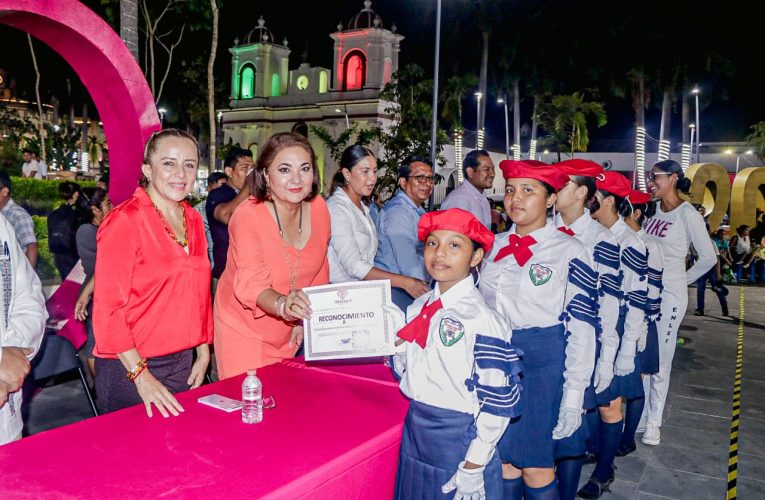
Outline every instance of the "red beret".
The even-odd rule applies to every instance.
[[[544,164],[537,166],[531,165],[526,161],[503,160],[499,163],[505,179],[514,178],[528,178],[537,180],[549,184],[555,191],[559,190],[569,182],[569,176],[559,169],[549,165]]]
[[[437,230],[444,230],[453,231],[464,235],[481,245],[487,255],[491,251],[495,238],[494,234],[489,230],[471,213],[459,208],[451,208],[451,209],[428,212],[422,215],[418,224],[418,236],[421,241],[425,241],[431,232]]]
[[[582,159],[569,159],[555,164],[554,166],[560,168],[569,176],[573,175],[596,178],[605,172],[601,165],[593,161]]]
[[[598,190],[602,190],[619,197],[624,198],[629,198],[633,191],[630,181],[624,176],[616,172],[610,171],[605,171],[602,177],[596,178],[596,186]]]
[[[506,171],[512,166],[529,167],[535,167],[550,166],[544,162],[533,160],[502,160],[499,164],[501,170],[502,170],[504,178],[507,179]]]
[[[651,194],[636,190],[632,190],[630,194],[629,198],[632,203],[636,205],[644,205],[650,202],[651,198]]]
[[[527,165],[536,167],[541,166],[549,166],[549,164],[537,160],[529,159],[527,160],[522,160],[521,163],[525,163]]]

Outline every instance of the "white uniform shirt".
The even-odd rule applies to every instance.
[[[35,176],[35,178],[39,179],[43,179],[46,178],[47,174],[47,165],[44,160],[40,159],[37,162],[37,172]]]
[[[661,249],[655,241],[646,234],[644,230],[640,230],[637,234],[646,247],[648,254],[648,259],[647,263],[648,267],[647,281],[648,287],[646,314],[647,321],[658,321],[660,315],[661,301],[661,293],[663,289],[663,266],[664,258]],[[716,246],[713,246],[716,251]]]
[[[599,327],[597,316],[597,275],[593,269],[593,262],[587,250],[579,241],[559,231],[550,221],[546,226],[529,234],[538,242],[531,246],[532,258],[521,267],[512,254],[497,262],[493,261],[499,250],[508,245],[510,236],[516,229],[497,235],[492,251],[484,261],[479,285],[481,293],[490,307],[496,309],[509,324],[512,331],[534,327],[545,328],[560,324],[565,320],[567,330],[570,334],[567,339],[562,406],[581,409],[585,390],[589,385],[594,366],[596,331]],[[570,313],[573,306],[580,313],[575,316]],[[588,321],[583,320],[582,310]]]
[[[623,273],[622,288],[623,297],[622,304],[627,307],[623,333],[619,353],[623,352],[628,356],[634,356],[639,338],[645,333],[646,318],[645,313],[647,298],[647,263],[648,257],[645,245],[635,232],[620,217],[609,229],[621,244],[622,249],[621,258],[621,268]]]
[[[487,197],[470,182],[466,179],[463,183],[451,192],[441,204],[440,209],[459,208],[467,211],[473,214],[487,229],[491,229],[491,208]]]
[[[474,285],[472,276],[468,276],[444,293],[440,293],[438,283],[435,289],[417,298],[407,309],[407,322],[417,317],[424,305],[434,302],[440,298],[443,307],[432,316],[425,349],[415,342],[404,342],[405,367],[400,386],[402,392],[411,399],[433,406],[478,416],[476,420],[477,436],[469,445],[465,460],[482,465],[487,464],[509,421],[509,417],[502,417],[480,410],[477,391],[469,391],[464,382],[474,374],[475,356],[474,352],[477,335],[495,338],[505,342],[510,342],[511,333],[504,321],[487,306],[481,295]],[[479,383],[485,386],[500,387],[507,385],[507,377],[504,371],[497,369],[482,369],[475,366],[475,372],[479,377]]]
[[[28,162],[24,162],[22,166],[22,173],[24,177],[29,177],[30,175],[33,171],[37,171],[38,169],[37,161],[32,159]]]
[[[378,241],[375,226],[370,216],[368,207],[363,202],[361,210],[354,204],[342,188],[338,188],[328,200],[327,204],[331,218],[331,238],[328,250],[328,257],[331,283],[340,283],[350,281],[360,281],[367,275],[374,265],[374,261],[378,246]]]
[[[588,251],[593,259],[594,269],[598,274],[599,312],[602,330],[599,339],[602,346],[611,348],[601,350],[601,357],[604,361],[612,364],[614,360],[602,357],[607,353],[615,355],[619,345],[619,339],[617,331],[621,295],[620,286],[621,277],[619,272],[620,266],[620,248],[616,237],[606,228],[591,217],[589,210],[585,209],[584,213],[569,226],[565,226],[560,215],[556,216],[554,223],[558,227],[562,226],[574,232],[574,237],[582,243]]]
[[[643,227],[648,237],[652,238],[660,246],[664,259],[664,269],[663,280],[664,288],[674,295],[680,297],[687,295],[687,285],[696,281],[713,267],[716,262],[711,240],[707,232],[703,218],[693,207],[690,203],[684,202],[674,209],[666,213],[661,210],[661,205],[658,201],[656,214],[644,222]],[[698,254],[698,260],[686,271],[685,267],[686,259],[691,243]]]
[[[47,317],[44,298],[40,281],[30,264],[17,241],[12,226],[5,218],[0,217],[0,283],[2,287],[2,308],[0,312],[0,347],[27,347],[35,349],[29,360],[37,353],[41,343]],[[22,400],[21,390],[9,395],[9,399],[0,409],[0,445],[13,440],[20,435],[22,428],[21,406]],[[0,359],[2,359],[2,349],[0,349]]]

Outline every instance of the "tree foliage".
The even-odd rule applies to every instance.
[[[408,65],[395,73],[392,79],[382,90],[380,98],[387,103],[384,112],[392,117],[392,124],[388,127],[380,130],[379,142],[380,146],[380,156],[378,163],[379,174],[377,191],[386,199],[394,194],[397,184],[397,169],[407,157],[414,155],[428,158],[430,154],[431,137],[433,80],[424,78],[424,70],[416,65]],[[443,129],[437,123],[436,154],[436,163],[444,166],[445,160],[441,154],[443,147],[449,140]]]
[[[746,141],[753,147],[755,156],[762,161],[765,161],[765,121],[763,121],[755,124],[750,127],[750,134],[746,137]]]
[[[39,152],[41,148],[37,125],[26,116],[22,118],[15,110],[8,108],[5,104],[0,104],[0,131],[3,135],[0,150],[0,166],[12,173],[20,173],[21,157],[21,150],[25,147]],[[59,124],[44,123],[45,148],[47,153],[46,161],[50,170],[69,170],[78,167],[76,155],[81,137],[81,127],[76,126],[72,127],[66,121]]]
[[[595,101],[587,101],[582,93],[576,92],[569,95],[557,95],[548,100],[542,102],[539,107],[538,116],[542,128],[550,134],[546,139],[546,143],[555,147],[560,157],[560,152],[566,152],[572,156],[576,152],[586,152],[589,142],[588,121],[593,119],[598,127],[605,125],[607,121],[606,113],[602,103]]]

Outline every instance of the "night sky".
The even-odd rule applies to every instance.
[[[562,45],[576,39],[592,48],[576,63],[582,67],[599,60],[598,35],[604,24],[619,21],[619,16],[643,16],[646,20],[645,29],[666,32],[668,37],[692,45],[701,38],[712,41],[735,67],[734,74],[698,82],[705,92],[702,98],[702,142],[743,141],[751,124],[765,119],[765,101],[762,97],[762,81],[758,71],[763,45],[756,15],[758,2],[741,2],[718,5],[714,10],[704,10],[699,2],[642,2],[633,4],[639,13],[630,12],[626,2],[554,0],[543,2],[522,1],[527,5],[544,5],[546,11],[566,20],[564,33],[548,32],[544,25],[523,36],[558,41]],[[216,76],[228,83],[230,68],[229,48],[236,37],[242,39],[262,14],[279,43],[286,35],[291,51],[291,69],[298,67],[307,48],[309,64],[332,68],[332,41],[328,36],[341,20],[344,24],[364,6],[361,0],[255,2],[242,0],[223,0]],[[401,45],[400,64],[416,63],[432,73],[435,21],[435,0],[376,0],[371,7],[382,17],[386,29],[395,21],[399,33],[406,36]],[[443,0],[441,80],[456,73],[469,71],[478,75],[481,43],[480,28],[472,16],[474,3],[467,0]],[[609,124],[591,133],[591,151],[632,151],[634,117],[629,100],[603,93]],[[16,94],[32,97],[34,76],[25,34],[0,25],[0,41],[5,49],[0,65],[16,83]],[[56,95],[66,110],[69,102],[65,80],[70,77],[72,84],[71,100],[79,110],[86,93],[75,74],[59,56],[38,42],[38,56],[42,66],[42,92],[44,96]],[[504,149],[504,120],[501,106],[493,104],[497,96],[491,96],[487,108],[487,140],[489,147]],[[661,96],[657,94],[646,116],[648,134],[658,137]],[[197,34],[184,38],[182,49],[203,53],[209,41],[207,34]],[[464,102],[464,124],[467,129],[475,128],[475,106],[472,98]],[[599,18],[597,4],[617,5],[624,5],[613,20]],[[680,105],[678,101],[673,118],[673,143],[680,140]],[[522,101],[522,124],[530,122],[531,101]],[[183,92],[183,88],[171,81],[166,92]],[[100,12],[98,0],[83,2]],[[640,42],[636,40],[634,50],[639,50]],[[631,57],[628,49],[622,57]],[[655,19],[661,13],[665,20]]]

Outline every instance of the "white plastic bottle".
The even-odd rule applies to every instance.
[[[261,422],[263,409],[262,402],[262,383],[256,375],[256,370],[248,370],[242,385],[242,421],[248,424],[252,424]]]

